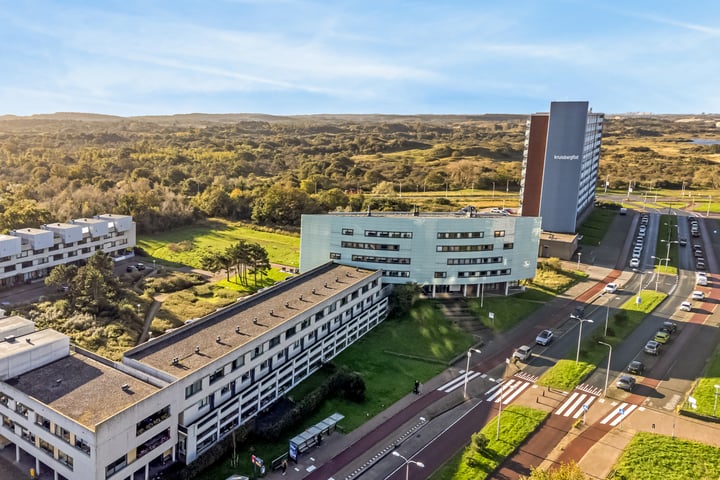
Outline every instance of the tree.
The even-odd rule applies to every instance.
[[[486,449],[489,443],[487,436],[480,432],[477,432],[472,435],[472,445],[476,452],[481,453]]]
[[[394,285],[389,298],[390,310],[395,317],[401,317],[407,314],[411,310],[413,305],[418,298],[419,297],[420,289],[419,285],[412,283]]]
[[[521,477],[521,480],[588,480],[586,476],[580,468],[574,461],[567,464],[562,464],[558,467],[545,471],[535,467],[532,468],[530,476],[526,477]]]
[[[254,277],[254,283],[257,287],[257,274],[265,275],[270,268],[270,263],[268,253],[263,247],[256,243],[248,244],[248,251],[247,251],[250,270]]]
[[[45,285],[56,288],[65,287],[65,286],[69,287],[71,291],[74,290],[73,285],[76,275],[77,277],[78,270],[77,266],[72,264],[61,264],[54,267],[44,281]]]
[[[255,222],[262,224],[299,226],[301,215],[307,213],[318,213],[321,211],[318,205],[308,194],[301,190],[296,188],[279,185],[273,185],[266,191],[264,195],[258,197],[254,204],[252,217]]]

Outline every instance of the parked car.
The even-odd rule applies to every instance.
[[[679,245],[682,246],[686,246],[687,244],[687,239],[685,238],[680,238],[679,241]]]
[[[126,268],[126,272],[132,272],[136,271],[136,267],[132,265],[128,265]]]
[[[644,371],[644,365],[641,361],[637,360],[633,360],[628,366],[626,370],[630,373],[637,374],[642,374]]]
[[[636,383],[635,378],[629,375],[622,375],[618,380],[616,384],[617,388],[631,392],[634,387]]]
[[[552,341],[553,337],[553,332],[550,330],[546,329],[539,333],[536,338],[536,343],[545,346],[549,344]]]
[[[640,264],[639,258],[632,258],[629,264],[631,268],[635,268],[639,267],[639,262]]]
[[[705,296],[703,292],[701,291],[693,291],[691,297],[694,300],[704,300]]]
[[[654,339],[657,343],[663,344],[667,343],[670,339],[670,335],[668,332],[664,331],[661,329],[655,334]]]
[[[683,301],[680,306],[680,310],[690,312],[692,311],[692,303],[689,301]]]
[[[146,266],[142,263],[138,263],[134,266],[140,271],[145,270],[146,268]]]
[[[609,293],[614,293],[616,292],[618,288],[618,284],[616,283],[608,283],[604,288],[604,292]]]
[[[664,321],[663,324],[662,328],[666,330],[670,333],[675,333],[677,329],[677,324],[674,322],[668,321]]]
[[[658,355],[659,353],[660,348],[660,344],[657,342],[653,340],[649,340],[646,344],[644,348],[644,352],[649,354],[652,355]]]
[[[531,347],[527,346],[526,344],[515,349],[513,353],[512,357],[524,362],[526,362],[532,357]]]

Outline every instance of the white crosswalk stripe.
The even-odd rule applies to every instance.
[[[614,410],[603,419],[600,423],[603,424],[608,424],[611,426],[617,426],[620,422],[637,408],[637,405],[632,404],[622,403],[618,408]]]
[[[597,397],[598,396],[591,395],[585,392],[574,391],[570,396],[559,408],[555,410],[554,414],[566,417],[578,418],[586,411],[584,407],[586,404],[588,409]]]
[[[456,378],[437,388],[437,390],[449,393],[458,388],[464,387],[466,378],[464,370],[460,375],[460,376]],[[468,371],[467,380],[469,382],[473,379],[477,377],[483,375],[479,372],[474,372],[472,370]]]
[[[598,387],[592,385],[586,384],[581,384],[576,387],[577,391],[578,390],[584,391],[593,395],[599,396],[602,392],[602,389]]]
[[[503,404],[507,405],[527,388],[531,385],[529,382],[522,381],[512,378],[504,382],[491,388],[486,393],[488,396],[487,400],[492,402],[499,403],[502,401]]]
[[[537,382],[538,376],[534,375],[521,371],[515,373],[514,376],[528,381],[532,383],[533,383]]]

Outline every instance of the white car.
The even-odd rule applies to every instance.
[[[705,296],[703,292],[701,291],[693,291],[691,297],[694,300],[704,300]]]
[[[635,268],[639,267],[639,258],[632,258],[629,264],[631,268]]]
[[[683,301],[680,306],[680,310],[690,312],[692,309],[692,303],[689,301]]]
[[[553,337],[553,332],[550,330],[544,330],[538,334],[536,338],[536,343],[540,345],[546,346],[547,345],[552,341]]]
[[[604,292],[609,293],[614,293],[617,291],[618,287],[617,283],[608,283],[604,288]]]

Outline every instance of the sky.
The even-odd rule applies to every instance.
[[[595,112],[720,113],[720,1],[643,1],[518,0],[512,1],[462,0],[327,0],[0,0],[0,114],[27,115],[58,112],[87,112],[128,116],[188,113],[345,114],[439,114],[530,113],[548,111],[550,101],[587,100]]]

